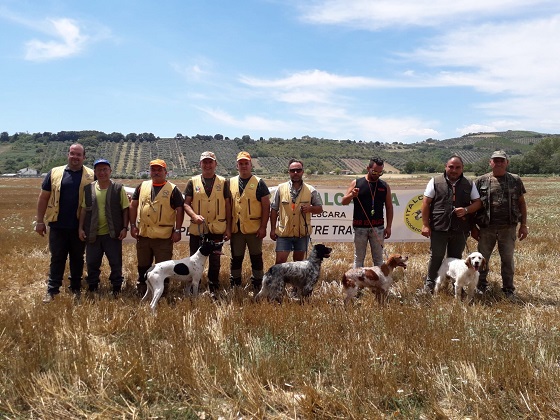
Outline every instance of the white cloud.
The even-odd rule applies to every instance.
[[[507,16],[514,13],[529,12],[544,7],[553,8],[557,11],[559,6],[557,0],[534,0],[530,2],[523,0],[476,0],[464,1],[432,0],[317,0],[300,6],[304,20],[314,23],[343,25],[373,30],[378,30],[382,28],[414,26],[435,27],[452,22],[475,22],[482,16]]]
[[[211,70],[213,66],[211,61],[206,58],[199,58],[187,64],[171,63],[171,66],[174,70],[188,81],[200,81],[204,79],[211,74]]]
[[[281,102],[292,103],[328,103],[339,102],[341,98],[335,98],[336,91],[352,90],[398,86],[396,82],[358,76],[342,76],[315,69],[296,73],[277,79],[265,79],[247,76],[241,76],[240,82],[252,88],[259,89],[264,97],[273,98]]]
[[[247,76],[241,76],[241,82],[250,86],[257,87],[266,87],[286,89],[292,89],[306,87],[310,87],[323,88],[332,90],[342,88],[380,87],[389,85],[388,81],[379,80],[357,76],[342,76],[315,69],[296,73],[287,77],[275,80],[271,80],[259,79]]]
[[[461,136],[466,134],[484,132],[491,132],[511,130],[521,130],[525,128],[517,121],[504,120],[502,121],[493,121],[487,124],[472,124],[462,127],[458,128],[456,131],[457,135]]]
[[[469,85],[483,91],[492,93],[501,92],[525,95],[534,95],[536,90],[540,93],[550,92],[551,86],[556,89],[560,88],[557,75],[560,70],[560,62],[557,58],[558,44],[556,40],[560,38],[560,14],[549,18],[520,22],[513,22],[501,24],[487,24],[467,27],[447,33],[431,41],[431,45],[417,50],[406,56],[412,60],[434,68],[446,68],[437,76],[445,85]]]
[[[26,43],[26,50],[25,59],[32,61],[44,61],[72,56],[81,52],[90,38],[82,33],[81,29],[75,21],[65,18],[59,19],[49,19],[46,23],[46,28],[52,35],[55,39],[47,41],[34,39]]]
[[[245,132],[256,132],[260,131],[275,132],[284,132],[289,131],[294,127],[290,127],[290,124],[280,120],[269,119],[254,115],[246,116],[240,119],[233,116],[225,111],[220,109],[202,108],[197,108],[212,118],[216,122],[227,125],[234,128],[245,130]]]
[[[291,115],[285,115],[286,120],[277,119],[253,115],[247,115],[240,118],[220,109],[198,108],[219,124],[223,124],[254,135],[259,136],[263,133],[274,133],[273,135],[287,138],[291,137],[296,133],[316,133],[313,135],[337,139],[360,139],[368,141],[382,141],[389,142],[400,141],[405,142],[439,136],[437,130],[430,128],[428,123],[412,118],[401,117],[385,118],[350,114],[344,108],[323,105],[307,106],[293,109]]]
[[[558,45],[556,40],[560,38],[560,15],[555,15],[548,18],[499,24],[486,24],[461,28],[432,40],[431,45],[417,50],[407,56],[409,60],[437,70],[425,78],[435,85],[448,86],[465,86],[473,88],[488,95],[485,103],[481,98],[476,107],[484,112],[490,119],[499,117],[508,122],[504,126],[489,122],[481,123],[483,127],[502,129],[536,128],[547,129],[551,132],[560,130],[560,62],[558,58]],[[461,131],[483,131],[483,129],[473,129],[469,126]]]

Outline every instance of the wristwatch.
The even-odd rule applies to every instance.
[[[177,233],[181,233],[181,229],[174,229],[174,232]]]

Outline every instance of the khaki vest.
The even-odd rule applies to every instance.
[[[278,185],[280,198],[279,213],[279,218],[277,227],[275,233],[280,237],[303,237],[311,235],[311,213],[302,213],[299,207],[303,204],[311,204],[311,191],[304,182],[303,186],[294,204],[292,201],[289,182]]]
[[[230,179],[230,188],[232,199],[232,233],[238,233],[238,221],[242,234],[253,234],[257,232],[260,227],[262,218],[262,209],[261,202],[257,200],[257,188],[260,178],[253,175],[248,181],[242,194],[239,193],[239,175]]]
[[[191,206],[196,214],[203,216],[208,227],[210,233],[217,234],[221,234],[225,233],[227,225],[226,220],[226,208],[224,194],[225,182],[225,178],[220,176],[216,175],[210,197],[208,197],[205,191],[201,174],[192,178],[193,186],[193,199]],[[193,227],[193,229],[189,229],[189,233],[195,236],[200,236],[203,231]]]
[[[64,171],[67,167],[66,165],[57,167],[51,169],[51,192],[44,217],[45,223],[53,222],[58,220],[61,186]],[[85,166],[83,166],[81,183],[79,189],[79,202],[77,216],[78,219],[81,211],[81,205],[83,198],[83,188],[87,185],[94,181],[94,174],[93,170]]]
[[[166,239],[171,237],[174,229],[176,218],[176,211],[170,205],[171,196],[175,185],[170,182],[166,182],[152,202],[152,181],[144,181],[141,185],[139,197],[139,207],[138,227],[140,236],[155,239]]]
[[[493,173],[490,172],[476,179],[475,183],[479,192],[483,207],[476,213],[476,220],[479,227],[488,227],[491,222],[491,214],[492,196],[495,191],[492,191],[492,183]],[[520,198],[523,194],[520,176],[506,172],[505,176],[507,182],[508,194],[509,224],[514,225],[522,221],[522,214],[519,205]]]

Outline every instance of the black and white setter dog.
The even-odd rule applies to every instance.
[[[293,262],[288,262],[272,266],[264,275],[260,292],[256,296],[256,301],[267,298],[281,303],[286,283],[292,284],[298,298],[304,298],[310,296],[319,277],[321,265],[324,258],[329,258],[332,249],[322,244],[316,244],[309,256],[308,260]]]
[[[185,288],[185,293],[189,296],[192,286],[192,295],[197,298],[199,285],[207,258],[212,253],[216,253],[221,254],[223,242],[216,242],[209,240],[204,240],[195,254],[189,257],[178,260],[169,260],[155,264],[146,274],[147,291],[141,300],[145,300],[151,292],[152,298],[150,305],[151,309],[155,310],[158,301],[163,293],[164,287],[164,280],[167,278],[180,280],[186,283]]]

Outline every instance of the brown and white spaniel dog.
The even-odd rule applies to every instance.
[[[406,269],[406,263],[409,258],[398,254],[391,254],[385,263],[380,266],[353,268],[349,270],[343,275],[342,282],[343,290],[345,294],[344,303],[348,304],[350,300],[358,295],[360,289],[368,288],[376,295],[377,301],[381,304],[385,304],[389,290],[393,283],[392,272],[397,267],[402,267]]]

